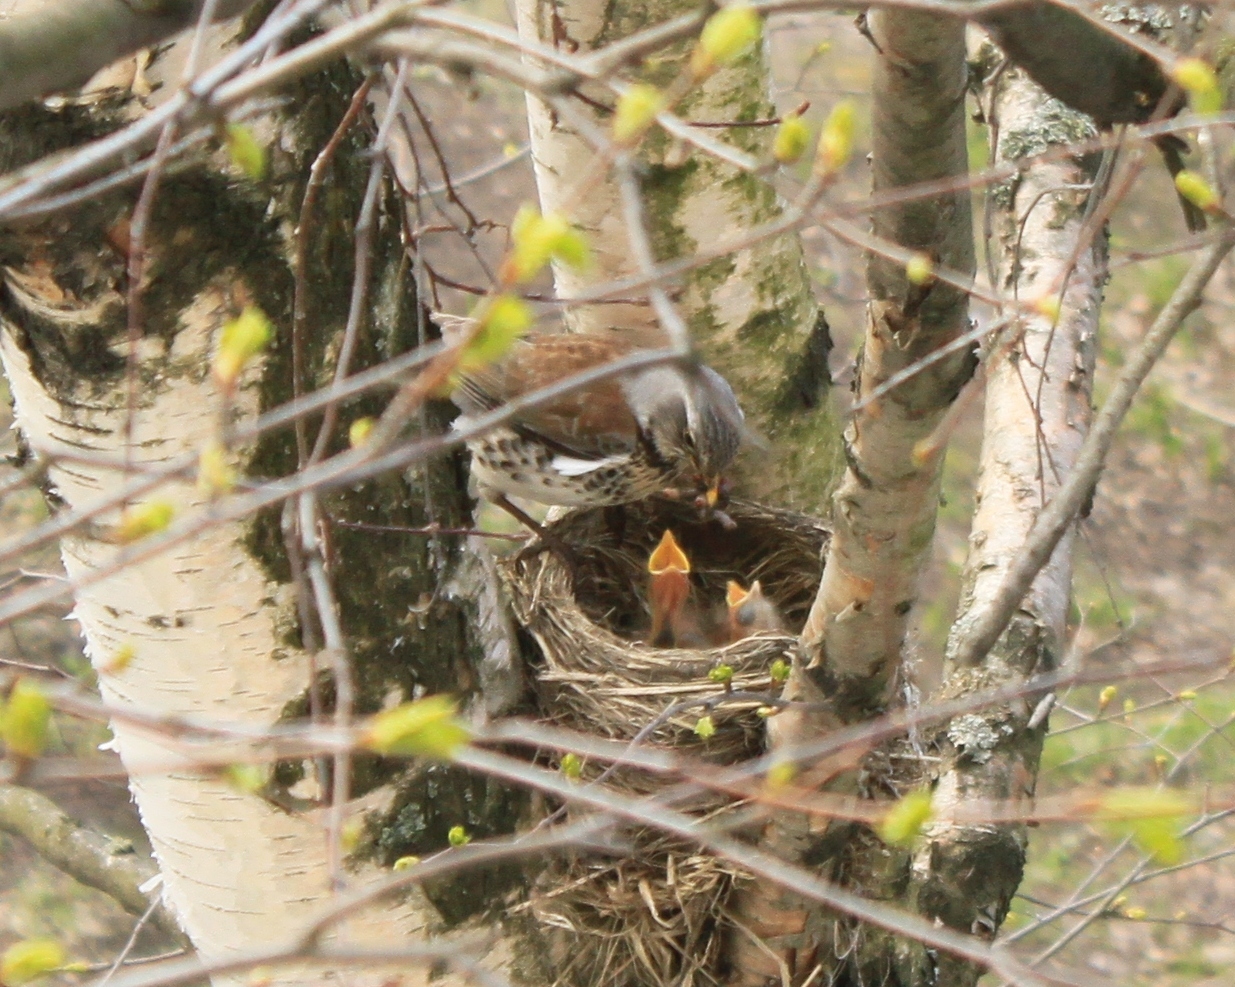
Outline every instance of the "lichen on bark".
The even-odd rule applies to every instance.
[[[736,469],[737,487],[745,493],[809,510],[823,510],[839,461],[835,426],[825,394],[829,383],[820,335],[823,330],[796,231],[768,237],[716,260],[706,260],[683,274],[673,287],[673,297],[703,357],[732,382],[756,432],[776,451],[774,456],[753,455]],[[638,151],[640,187],[651,241],[657,261],[681,260],[781,216],[783,206],[767,177],[742,171],[654,127]],[[572,181],[593,152],[584,139],[530,95],[529,118],[541,205],[548,210],[569,202],[575,219],[592,239],[598,264],[586,274],[556,270],[558,295],[569,299],[602,282],[637,275],[615,182],[604,179],[580,203],[571,198]],[[569,50],[595,51],[638,30],[698,9],[684,0],[616,4],[525,0],[518,6],[520,31]],[[682,119],[741,124],[772,117],[766,53],[760,45],[688,92],[674,109]],[[568,311],[565,321],[575,331],[593,331],[615,326],[653,337],[658,323],[649,303],[593,304]],[[646,59],[631,74],[664,87],[682,72],[694,43],[676,43]],[[769,160],[774,127],[734,126],[707,131],[759,161]],[[596,89],[595,97],[612,104],[612,95]],[[596,123],[607,128],[607,115],[599,114]]]

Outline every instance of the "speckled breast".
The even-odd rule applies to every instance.
[[[556,453],[543,444],[525,438],[512,430],[501,429],[467,443],[473,457],[472,471],[481,488],[545,504],[567,506],[601,506],[633,502],[654,494],[666,486],[666,479],[639,455],[610,460],[594,469],[577,475],[567,475],[554,466]]]

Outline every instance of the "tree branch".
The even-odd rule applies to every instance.
[[[11,107],[32,98],[79,86],[104,66],[193,25],[202,13],[203,0],[23,0],[13,14],[0,22],[0,71],[6,82],[0,93],[0,110]],[[250,6],[254,0],[221,0],[216,13],[219,20],[235,16]]]
[[[132,915],[141,916],[154,904],[153,922],[163,933],[186,947],[189,943],[174,917],[162,901],[160,891],[142,892],[139,888],[159,872],[153,862],[137,855],[121,841],[103,835],[72,820],[52,801],[35,790],[15,785],[0,785],[0,830],[22,838],[43,858],[80,883],[99,890],[113,899]]]

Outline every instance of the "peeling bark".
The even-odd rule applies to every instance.
[[[818,596],[803,636],[811,682],[831,699],[841,720],[854,721],[881,707],[898,662],[909,616],[918,591],[917,580],[932,542],[943,461],[943,447],[922,453],[973,368],[973,355],[961,351],[930,366],[860,412],[851,420],[844,437],[848,469],[832,500],[835,531]],[[919,12],[871,11],[868,23],[876,46],[872,159],[874,192],[966,174],[964,24]],[[900,264],[872,255],[866,275],[872,302],[856,387],[859,398],[968,330],[966,293],[942,283],[913,284]],[[973,272],[972,226],[967,189],[877,210],[873,231],[889,242],[928,255],[935,264],[967,276]]]
[[[141,470],[199,450],[227,421],[241,421],[290,399],[291,239],[309,165],[337,124],[359,79],[338,66],[296,85],[286,101],[294,116],[253,122],[271,152],[271,175],[260,185],[236,178],[225,161],[199,158],[164,176],[151,220],[136,360],[132,443],[125,443],[128,412],[126,239],[135,190],[117,192],[3,236],[0,350],[23,435],[33,454],[50,458],[50,491],[59,507],[86,509],[115,492],[125,472],[71,459],[75,453],[105,454]],[[75,604],[105,700],[114,706],[261,728],[308,714],[310,679],[318,674],[325,713],[332,699],[331,683],[305,648],[276,510],[218,527],[81,590]],[[116,741],[164,878],[166,899],[205,960],[222,960],[293,938],[334,895],[325,821],[331,786],[316,763],[278,764],[259,793],[238,790],[217,774],[195,768],[191,750],[121,718],[112,723]],[[329,558],[357,686],[357,714],[425,692],[454,692],[498,713],[520,699],[511,651],[489,647],[503,630],[490,601],[442,591],[470,561],[453,543],[332,527]],[[350,886],[372,881],[398,856],[444,848],[449,826],[462,823],[477,834],[510,832],[522,814],[522,796],[465,772],[414,771],[370,757],[355,759],[349,817],[368,819],[367,833],[339,876]],[[369,164],[363,129],[344,138],[311,243],[307,364],[314,383],[329,380],[352,282],[353,229]],[[461,527],[470,516],[463,458],[456,455],[322,498],[326,516],[389,525]],[[482,871],[359,914],[328,934],[329,942],[385,945],[443,933],[487,913],[513,883],[509,873]],[[416,346],[425,325],[407,276],[397,199],[380,212],[374,250],[371,320],[361,328],[354,370]],[[110,131],[142,108],[129,92],[111,90],[96,97],[17,109],[0,118],[5,171]],[[249,303],[262,307],[279,333],[266,358],[247,372],[229,405],[209,370],[222,324]],[[119,551],[105,534],[120,512],[111,510],[61,543],[69,577],[89,577]],[[295,444],[287,431],[235,451],[246,474],[268,479],[296,469]],[[275,983],[381,982],[383,975],[284,966],[271,975]],[[174,502],[179,515],[209,510],[208,498],[191,479],[164,484],[153,495]],[[163,95],[176,90],[176,50],[152,65],[152,79],[167,69]],[[417,428],[442,430],[450,410],[433,405]],[[377,414],[385,401],[373,396],[348,406],[346,415]],[[406,983],[428,981],[429,969],[408,970]]]
[[[1037,516],[1070,471],[1089,426],[1096,336],[1106,268],[1105,235],[1086,245],[1080,238],[1092,169],[1082,158],[1064,158],[1039,165],[996,193],[1000,287],[1022,301],[1065,290],[1057,324],[1041,316],[1023,316],[1015,344],[996,348],[987,362],[985,422],[977,500],[959,613],[950,638],[950,649],[966,635],[969,621],[998,589]],[[1027,838],[1025,826],[1016,824],[963,825],[928,824],[913,855],[909,899],[923,915],[955,928],[994,938],[1022,876]],[[1042,696],[1032,697],[958,717],[936,738],[942,762],[934,783],[934,802],[939,815],[973,800],[1031,800],[1046,726],[1044,714],[1031,721]],[[1062,656],[1070,597],[1073,531],[1061,540],[996,646],[976,668],[948,661],[940,699],[1013,684],[1056,667]],[[1093,124],[1040,91],[1019,69],[1004,73],[993,103],[1002,132],[997,158],[1007,161],[1075,143]],[[898,971],[902,983],[974,984],[981,972],[969,964],[909,942],[899,948]]]
[[[888,703],[922,569],[933,537],[943,463],[942,447],[924,452],[974,368],[973,354],[961,351],[926,368],[856,414],[844,434],[847,469],[833,497],[833,536],[820,588],[801,638],[807,661],[794,669],[785,696],[811,704],[815,712],[775,718],[769,727],[773,746],[806,741],[877,713]],[[873,189],[878,193],[925,181],[965,177],[968,168],[965,123],[966,66],[963,23],[922,13],[875,9],[867,17],[875,52],[872,136]],[[763,958],[747,947],[750,987],[786,969],[794,982],[817,976],[825,983],[889,983],[894,962],[891,936],[838,918],[810,902],[782,894],[753,913],[751,922],[762,922]],[[901,371],[968,330],[966,293],[941,282],[912,283],[902,265],[872,254],[868,262],[869,318],[854,389],[860,400]],[[907,854],[886,846],[866,827],[779,812],[765,834],[765,842],[779,852],[877,900],[897,901],[906,889]],[[873,216],[874,234],[891,244],[927,255],[933,264],[965,276],[973,273],[972,223],[967,189],[879,209]],[[830,790],[870,796],[881,772],[868,766],[872,781],[860,786],[858,772],[844,769],[826,783]]]

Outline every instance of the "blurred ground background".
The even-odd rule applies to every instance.
[[[1199,670],[1159,680],[1120,681],[1117,694],[1100,710],[1100,684],[1061,695],[1039,782],[1040,795],[1115,784],[1229,785],[1235,752],[1235,687],[1226,676],[1235,630],[1235,393],[1234,270],[1229,261],[1144,391],[1116,446],[1078,547],[1073,660],[1093,669],[1120,662],[1195,662]],[[1048,823],[1032,830],[1027,876],[1005,929],[1039,951],[1059,949],[1053,961],[1099,972],[1127,984],[1228,984],[1235,971],[1235,826],[1219,818],[1188,839],[1183,865],[1163,873],[1118,833],[1080,823]],[[482,289],[506,241],[506,225],[520,203],[535,199],[519,92],[482,78],[461,80],[436,69],[420,69],[412,84],[471,214],[496,225],[471,229],[440,191],[424,200],[419,218],[423,259],[444,279]],[[1111,237],[1113,269],[1102,326],[1098,397],[1188,265],[1186,256],[1137,257],[1181,238],[1185,231],[1168,179],[1155,161],[1116,216]],[[0,949],[14,939],[48,934],[67,941],[74,956],[101,962],[115,955],[130,935],[134,922],[108,900],[45,865],[20,841],[0,835]],[[797,15],[772,21],[768,34],[776,56],[776,100],[782,110],[811,102],[808,118],[818,122],[840,97],[853,98],[867,117],[868,44],[842,16]],[[933,682],[958,593],[980,440],[980,401],[958,426],[951,446],[934,561],[924,579],[915,646],[918,677],[926,688]],[[864,317],[863,262],[857,252],[812,226],[803,232],[813,277],[835,336],[833,368],[842,402]],[[0,661],[55,667],[64,674],[91,679],[66,607],[52,608],[0,630]],[[67,812],[148,852],[124,785],[101,780],[46,790]],[[47,516],[38,491],[18,490],[0,498],[0,535],[26,530]],[[59,574],[58,554],[48,547],[0,577],[0,592]],[[107,738],[104,728],[61,719],[60,750],[86,754]],[[831,201],[861,202],[867,187],[864,160],[858,154]],[[443,285],[431,304],[451,313],[466,314],[473,295]],[[973,125],[974,160],[985,161],[983,128]],[[147,931],[138,951],[156,952],[167,946]],[[480,8],[497,17],[502,9],[491,1]],[[1074,910],[1041,922],[1069,903]]]

